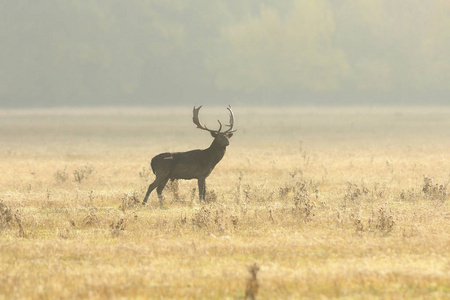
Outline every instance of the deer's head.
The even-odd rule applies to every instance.
[[[232,111],[231,106],[228,106],[227,108],[230,114],[230,121],[228,125],[224,126],[229,127],[227,130],[222,132],[222,124],[219,119],[218,121],[219,125],[219,129],[217,130],[211,130],[209,129],[205,126],[200,123],[199,118],[199,110],[200,110],[202,106],[197,107],[196,109],[194,105],[193,112],[193,121],[196,126],[197,124],[197,128],[204,130],[209,131],[211,135],[219,145],[225,147],[229,145],[229,138],[231,138],[233,134],[236,130],[237,129],[233,130],[234,122],[234,115]]]

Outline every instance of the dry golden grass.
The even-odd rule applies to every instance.
[[[191,124],[191,108],[149,110],[56,110],[0,112],[0,299],[23,298],[153,298],[238,299],[257,294],[258,299],[308,298],[389,299],[429,298],[441,299],[450,297],[450,220],[449,203],[450,159],[450,110],[441,108],[397,109],[248,109],[235,107],[237,133],[232,139],[226,155],[207,180],[210,202],[204,205],[197,202],[196,181],[181,181],[166,187],[164,192],[167,209],[158,209],[157,197],[153,193],[146,208],[140,206],[145,190],[154,177],[148,163],[154,155],[166,151],[181,151],[208,146],[212,138]],[[226,109],[204,109],[204,123],[212,124],[218,115],[226,121]],[[249,275],[258,267],[257,275]]]

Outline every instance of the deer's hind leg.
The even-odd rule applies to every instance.
[[[160,183],[158,184],[157,188],[157,192],[161,209],[163,206],[163,201],[162,192],[169,179],[169,177],[165,177],[167,178],[162,179]]]
[[[149,185],[149,186],[143,201],[142,204],[142,205],[146,205],[148,198],[150,194],[157,186],[157,179],[155,179],[155,181]]]
[[[157,188],[158,197],[160,198],[160,203],[162,202],[161,197],[162,197],[161,193],[164,187],[168,180],[168,176],[167,175],[161,176],[162,175],[157,175],[154,181],[149,186],[143,201],[141,205],[145,205],[146,204],[149,197],[149,196],[154,189]]]

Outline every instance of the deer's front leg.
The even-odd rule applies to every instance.
[[[198,181],[199,196],[199,200],[200,202],[205,201],[206,188],[205,183],[205,178],[199,178]]]

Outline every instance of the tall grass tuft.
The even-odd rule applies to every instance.
[[[253,263],[247,267],[249,274],[250,272],[250,276],[247,280],[246,285],[245,295],[245,299],[254,300],[255,300],[258,293],[259,287],[259,283],[257,278],[257,274],[260,269],[260,267],[257,263]]]

